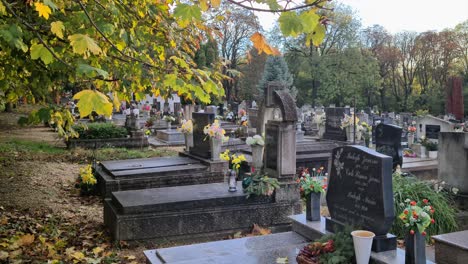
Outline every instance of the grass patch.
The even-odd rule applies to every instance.
[[[50,143],[24,140],[12,140],[10,141],[0,142],[0,151],[3,155],[0,157],[0,161],[9,159],[29,161],[61,161],[68,162],[87,163],[91,162],[94,158],[98,161],[126,159],[145,158],[168,156],[177,156],[177,150],[170,148],[149,148],[137,149],[115,148],[102,148],[97,150],[76,148],[69,150],[62,147],[55,146]]]
[[[59,155],[67,152],[66,149],[60,147],[54,146],[46,142],[41,142],[15,139],[10,141],[0,143],[0,152],[6,153],[11,152],[26,152],[38,154],[55,154]]]

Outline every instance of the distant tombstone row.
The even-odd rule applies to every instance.
[[[341,107],[331,107],[325,108],[326,118],[325,129],[325,133],[323,136],[324,139],[334,140],[341,141],[346,141],[346,133],[341,127],[341,121],[344,117],[345,114],[350,115],[350,109]]]

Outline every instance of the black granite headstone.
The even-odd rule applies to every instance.
[[[376,144],[376,148],[377,152],[390,156],[393,160],[393,169],[398,165],[402,166],[403,161],[401,141],[402,137],[402,128],[394,125],[384,124],[380,124],[376,126],[375,132]]]
[[[441,128],[440,125],[426,125],[425,128],[426,131],[425,132],[426,137],[430,139],[438,139]]]
[[[326,230],[334,232],[347,225],[357,228],[371,231],[376,234],[373,245],[373,251],[377,252],[396,249],[396,237],[387,233],[391,227],[395,217],[393,200],[392,177],[392,159],[373,150],[362,146],[346,146],[333,149],[332,163],[327,194],[326,199],[331,218],[327,218],[326,223]]]
[[[346,131],[340,127],[341,125],[341,119],[344,119],[345,114],[350,115],[350,108],[335,107],[333,108],[325,108],[326,118],[325,128],[325,132],[323,136],[324,139],[336,140],[341,141],[346,141]]]
[[[191,154],[205,158],[211,158],[210,144],[209,140],[203,132],[204,127],[209,124],[213,123],[215,119],[215,114],[211,113],[202,113],[195,112],[192,113],[193,127],[193,142],[194,146],[189,149]]]

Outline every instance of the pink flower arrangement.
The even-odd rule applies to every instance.
[[[221,128],[221,127],[218,120],[215,120],[214,123],[206,125],[203,130],[205,135],[209,136],[210,138],[214,138],[219,139],[226,140],[225,134],[225,130]]]

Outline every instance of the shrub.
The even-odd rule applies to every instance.
[[[125,138],[128,134],[126,129],[123,127],[119,127],[111,123],[91,123],[86,126],[84,125],[78,125],[74,126],[74,130],[79,133],[79,139],[99,139],[120,138]]]
[[[457,230],[456,215],[455,205],[448,192],[439,189],[435,190],[431,183],[421,181],[413,177],[403,177],[398,173],[394,173],[393,178],[394,204],[396,217],[390,232],[400,238],[404,238],[405,232],[408,229],[404,227],[403,222],[397,219],[399,213],[405,209],[407,203],[404,201],[407,199],[418,201],[425,199],[429,200],[430,204],[434,207],[435,211],[432,217],[435,219],[435,223],[429,226],[426,231],[427,233],[426,239],[429,240],[432,235],[434,235],[453,232]]]

